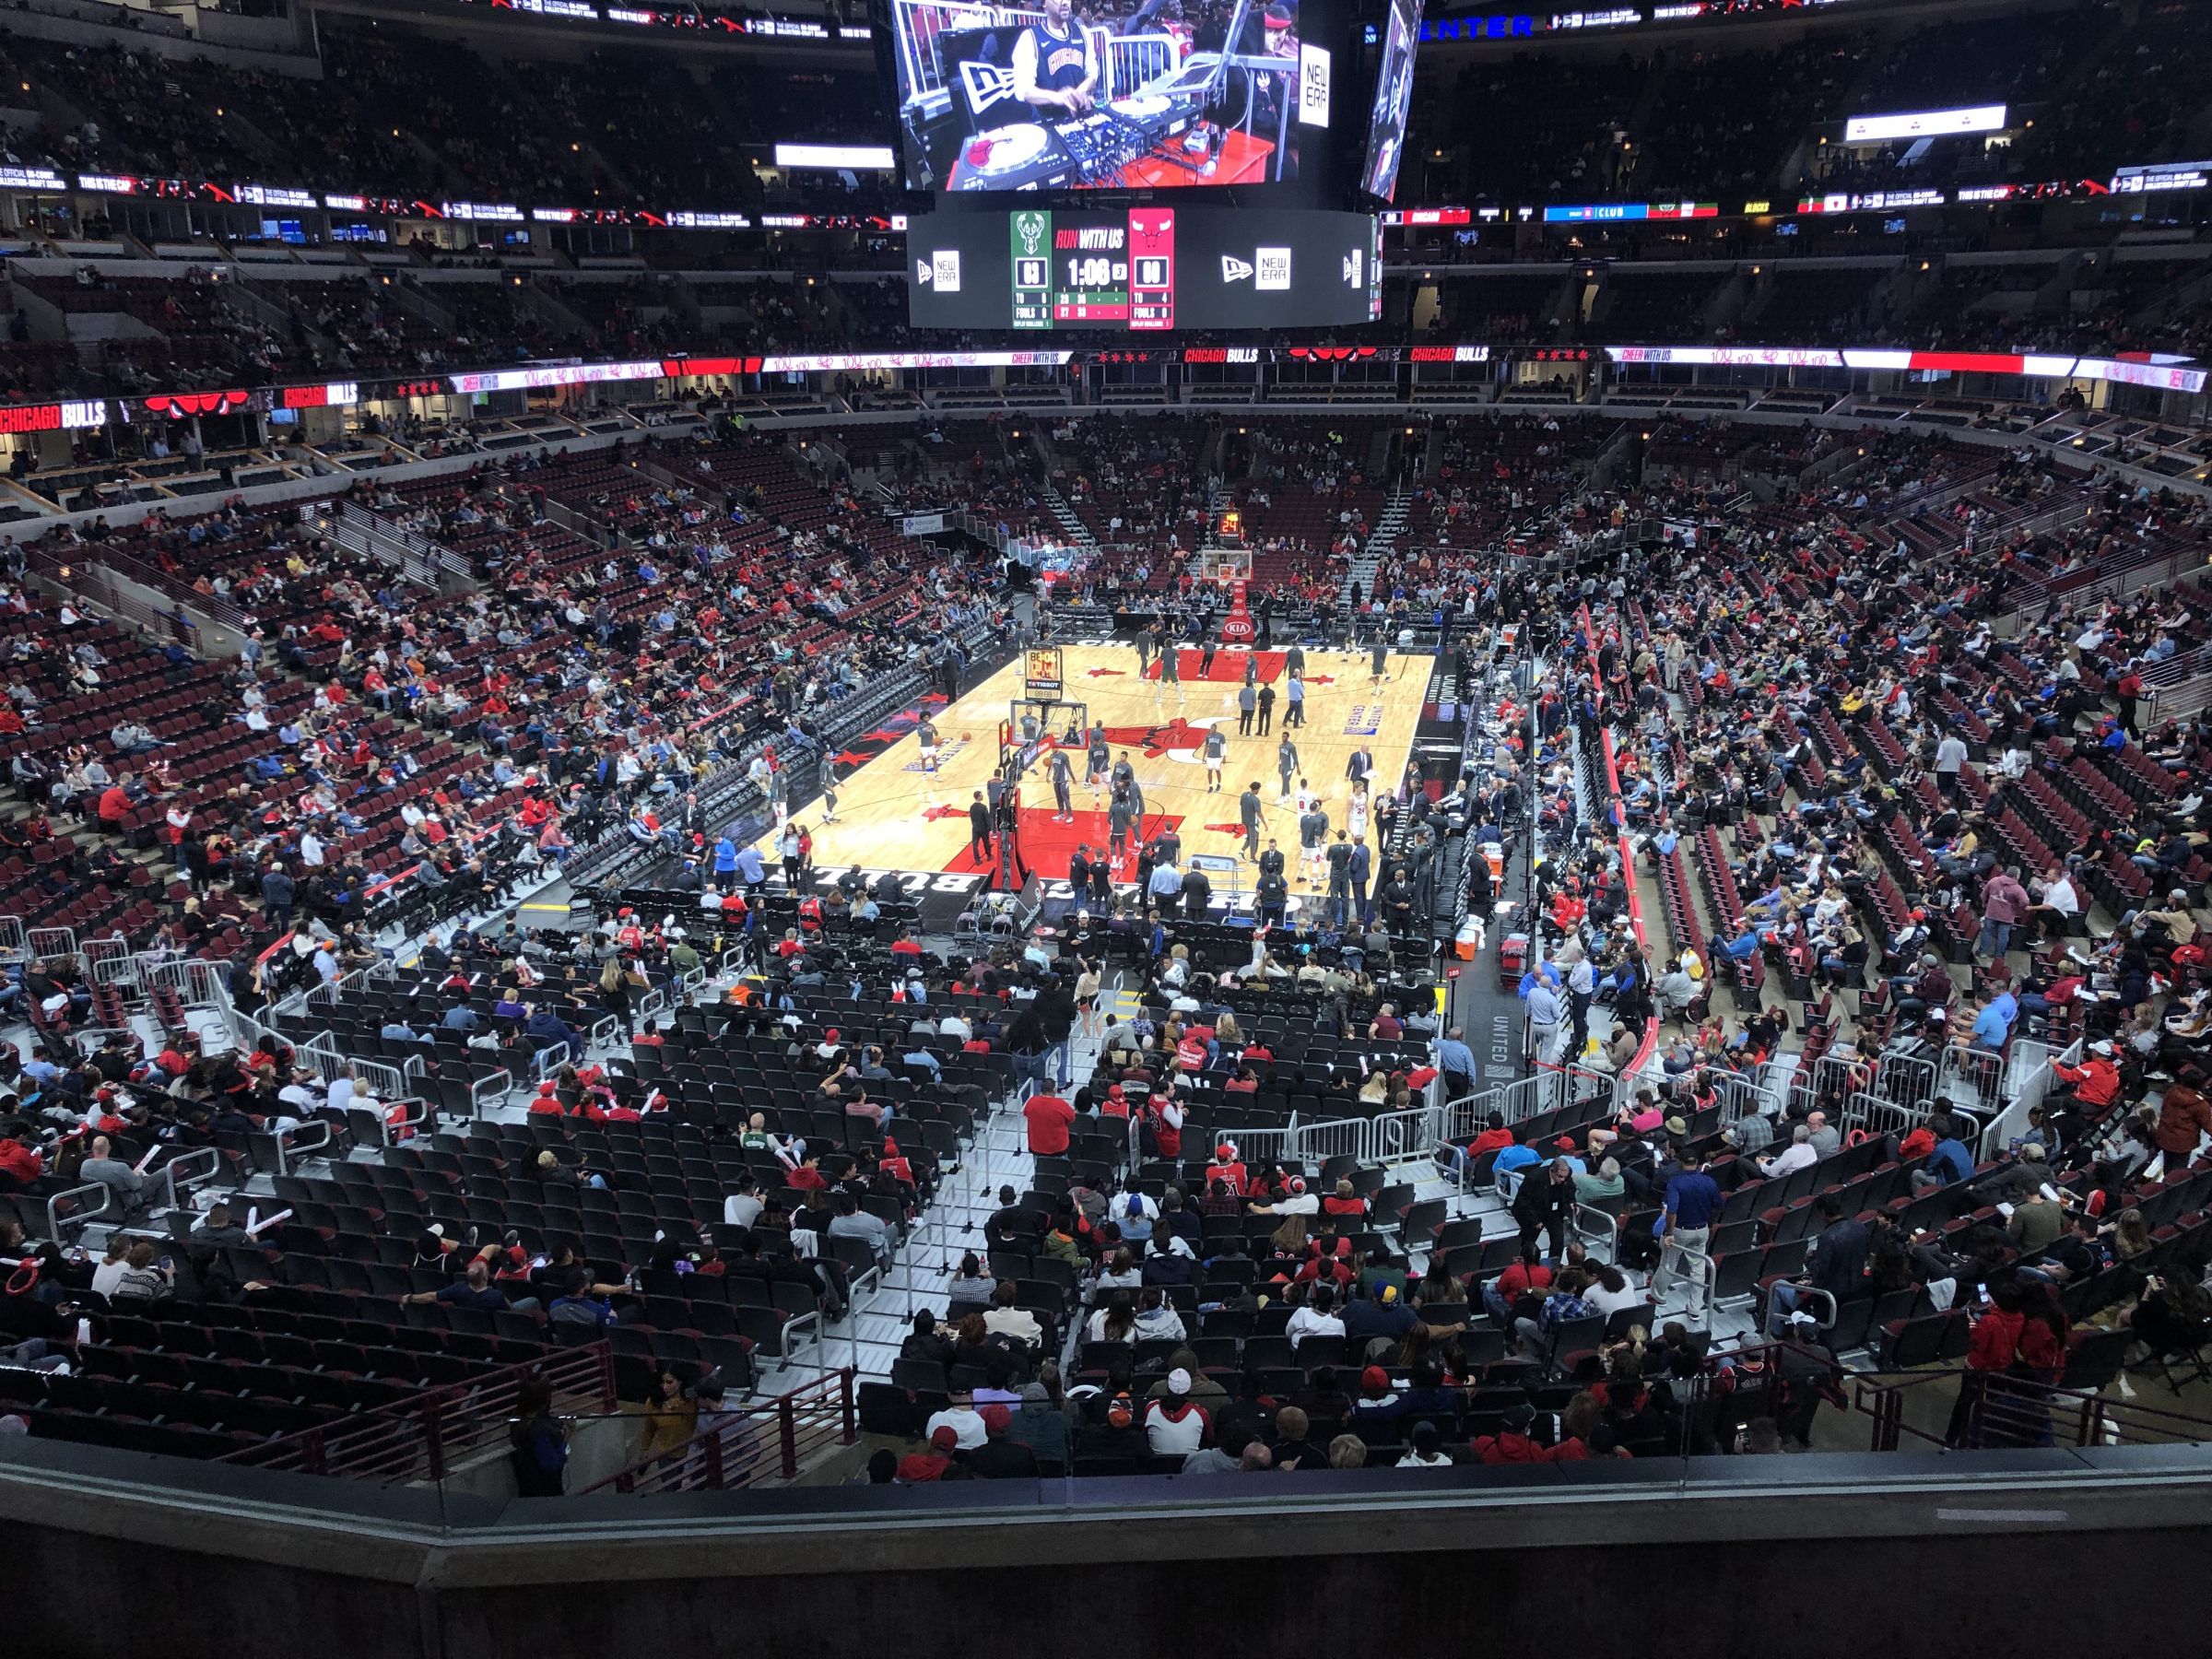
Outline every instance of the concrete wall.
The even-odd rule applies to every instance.
[[[50,1658],[134,1649],[157,1632],[164,1659],[311,1650],[320,1659],[637,1653],[935,1656],[1207,1653],[1219,1655],[1535,1653],[1590,1659],[1659,1652],[1802,1658],[2202,1651],[2191,1584],[2212,1543],[2212,1456],[2200,1447],[1619,1463],[1508,1470],[1036,1483],[520,1502],[355,1487],[20,1439],[0,1447],[11,1650]]]

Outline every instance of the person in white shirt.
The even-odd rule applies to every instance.
[[[1642,1291],[1637,1288],[1625,1273],[1612,1264],[1600,1264],[1595,1266],[1596,1279],[1581,1293],[1583,1299],[1594,1311],[1609,1315],[1625,1309],[1641,1306],[1651,1299]]]
[[[1319,1194],[1308,1193],[1303,1177],[1294,1177],[1290,1182],[1288,1194],[1267,1205],[1254,1205],[1251,1206],[1253,1214],[1314,1215],[1319,1211]]]
[[[2048,937],[2063,937],[2081,911],[2080,897],[2064,865],[2053,865],[2043,877],[2030,884],[2034,901],[2028,917]]]
[[[972,1405],[971,1396],[964,1393],[953,1396],[952,1403],[928,1418],[924,1439],[932,1439],[939,1427],[951,1427],[956,1433],[958,1450],[970,1451],[982,1446],[988,1437],[986,1428],[981,1415]]]
[[[1034,1314],[1016,1305],[1018,1287],[1013,1280],[997,1283],[993,1294],[992,1306],[982,1314],[987,1328],[994,1335],[1003,1335],[1034,1350],[1041,1342],[1043,1332]]]
[[[326,1104],[332,1109],[342,1113],[356,1101],[357,1084],[354,1073],[348,1066],[328,1084],[326,1094]]]
[[[1144,1420],[1148,1446],[1154,1456],[1186,1455],[1200,1449],[1210,1432],[1210,1419],[1205,1410],[1188,1398],[1194,1382],[1188,1370],[1179,1367],[1170,1371],[1166,1380],[1168,1394],[1147,1401]]]
[[[1342,1336],[1346,1334],[1342,1318],[1335,1311],[1333,1287],[1324,1284],[1316,1284],[1308,1303],[1294,1310],[1286,1326],[1286,1331],[1294,1352],[1307,1336]]]
[[[1811,1130],[1805,1124],[1800,1123],[1794,1131],[1791,1145],[1781,1153],[1762,1163],[1761,1167],[1768,1179],[1783,1177],[1798,1169],[1812,1166],[1818,1159],[1811,1141]]]
[[[1395,1464],[1397,1468],[1424,1468],[1452,1466],[1453,1459],[1441,1449],[1440,1430],[1433,1422],[1423,1420],[1413,1425],[1410,1439],[1410,1450]]]
[[[937,1023],[939,1036],[952,1038],[959,1041],[965,1042],[972,1037],[972,1031],[969,1022],[956,1013],[947,1012],[940,1017]]]

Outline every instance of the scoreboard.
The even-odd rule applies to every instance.
[[[1176,329],[1352,325],[1380,317],[1382,272],[1379,222],[1371,215],[1297,209],[1243,209],[1147,206],[1117,209],[1036,207],[921,215],[909,221],[910,321],[916,327],[1035,331],[1097,329],[1161,332]]]
[[[1022,209],[1008,216],[1011,325],[1018,329],[1047,329],[1060,324],[1124,325],[1134,330],[1171,329],[1174,323],[1174,209],[1146,207],[1115,212]]]

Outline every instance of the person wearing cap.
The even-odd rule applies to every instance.
[[[910,1454],[898,1463],[896,1476],[899,1484],[929,1484],[949,1479],[972,1477],[971,1471],[959,1459],[957,1432],[949,1427],[942,1427],[929,1432],[926,1450]]]
[[[1420,1319],[1406,1303],[1401,1288],[1386,1280],[1377,1280],[1367,1296],[1352,1298],[1344,1309],[1341,1324],[1352,1354],[1364,1354],[1371,1343],[1382,1338],[1394,1345],[1401,1343]]]
[[[1014,1415],[1005,1404],[995,1403],[985,1406],[980,1413],[987,1435],[984,1443],[968,1453],[967,1462],[970,1472],[980,1479],[1035,1479],[1039,1474],[1038,1457],[1030,1446],[1008,1436]]]
[[[1547,1451],[1531,1437],[1535,1414],[1532,1405],[1523,1402],[1508,1406],[1501,1428],[1494,1433],[1475,1438],[1471,1448],[1477,1462],[1488,1466],[1550,1462]]]
[[[2023,1142],[2015,1153],[1994,1171],[1977,1180],[1971,1191],[1976,1204],[2018,1204],[2041,1186],[2052,1183],[2055,1178],[2048,1163],[2046,1148],[2039,1142],[2031,1140]]]
[[[1073,1455],[1077,1462],[1105,1459],[1140,1459],[1149,1455],[1149,1444],[1137,1403],[1124,1391],[1107,1396],[1093,1395],[1085,1419],[1077,1427]]]
[[[1207,1412],[1190,1398],[1194,1373],[1180,1365],[1167,1373],[1165,1395],[1147,1401],[1144,1418],[1147,1443],[1153,1456],[1185,1456],[1204,1445],[1210,1432],[1211,1419]]]
[[[1380,1364],[1370,1364],[1359,1372],[1359,1395],[1353,1401],[1349,1427],[1359,1428],[1394,1423],[1405,1416],[1406,1406],[1387,1370]]]
[[[2065,1088],[2062,1099],[2070,1099],[2088,1117],[2103,1118],[2119,1098],[2122,1083],[2118,1065],[2116,1045],[2107,1039],[2092,1042],[2078,1065],[2053,1059],[2053,1072]]]
[[[1413,1425],[1409,1439],[1409,1451],[1395,1464],[1398,1468],[1429,1468],[1452,1466],[1454,1461],[1449,1453],[1442,1449],[1441,1433],[1435,1422],[1423,1418]]]
[[[1932,1009],[1947,1005],[1956,993],[1956,984],[1940,957],[1933,952],[1924,952],[1917,974],[1892,976],[1888,982],[1900,1019],[1916,1018]]]

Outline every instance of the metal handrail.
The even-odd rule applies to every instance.
[[[183,1152],[162,1166],[159,1171],[166,1184],[167,1202],[171,1207],[182,1202],[181,1194],[217,1178],[224,1171],[221,1155],[215,1147],[194,1148]],[[205,1169],[187,1170],[200,1159],[206,1160]]]
[[[113,1198],[113,1189],[103,1182],[95,1181],[53,1194],[46,1198],[47,1236],[58,1241],[66,1236],[63,1232],[64,1220],[59,1208],[69,1200],[82,1200],[88,1194],[98,1194],[99,1205],[69,1218],[72,1223],[80,1228],[105,1215]]]
[[[594,1404],[609,1412],[616,1405],[611,1345],[603,1340],[575,1348],[558,1350],[545,1359],[495,1369],[467,1382],[444,1385],[312,1429],[244,1447],[218,1458],[217,1462],[391,1484],[445,1477],[455,1461],[482,1451],[509,1419],[524,1383],[540,1376],[553,1386],[555,1406]]]
[[[318,1119],[301,1124],[295,1128],[277,1132],[274,1137],[277,1163],[276,1175],[289,1175],[294,1169],[293,1159],[305,1154],[327,1150],[333,1141],[334,1126],[329,1121]],[[303,1138],[317,1131],[321,1132],[318,1138]]]
[[[624,1494],[686,1489],[728,1490],[749,1487],[767,1479],[795,1480],[806,1457],[832,1443],[850,1446],[858,1441],[854,1368],[849,1366],[772,1401],[735,1413],[678,1447],[641,1457],[586,1487],[578,1496],[612,1491]],[[759,1432],[772,1422],[772,1440]]]

